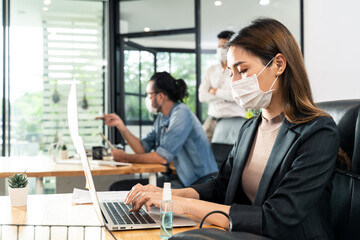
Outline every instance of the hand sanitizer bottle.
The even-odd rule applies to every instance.
[[[164,182],[163,195],[163,199],[160,203],[160,215],[161,223],[160,232],[160,236],[162,240],[166,240],[168,239],[172,236],[173,222],[173,202],[171,199],[171,183],[167,182],[165,184]]]

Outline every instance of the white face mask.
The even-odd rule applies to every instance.
[[[233,97],[237,104],[246,109],[251,109],[266,108],[270,104],[272,96],[273,89],[272,88],[278,78],[277,76],[275,80],[268,91],[266,92],[261,91],[259,85],[257,77],[261,74],[266,67],[272,62],[273,58],[272,58],[265,67],[261,70],[259,74],[255,74],[252,76],[232,82],[231,83],[232,93]]]
[[[228,49],[220,47],[221,48],[217,48],[217,50],[216,54],[218,59],[223,62],[226,61],[227,61],[227,55]]]
[[[155,114],[156,115],[158,111],[158,108],[156,108],[152,107],[152,100],[148,97],[146,97],[145,100],[145,104],[147,108],[147,110],[151,113]],[[155,96],[156,98],[156,95]]]

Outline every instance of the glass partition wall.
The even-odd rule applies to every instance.
[[[9,156],[33,156],[50,151],[53,144],[58,142],[62,145],[66,145],[72,156],[74,152],[67,126],[67,98],[71,83],[74,79],[77,84],[79,127],[79,133],[84,139],[85,146],[89,147],[102,144],[102,138],[97,134],[103,131],[103,121],[96,121],[95,117],[104,112],[104,98],[106,78],[105,71],[106,64],[104,34],[105,29],[104,18],[104,4],[100,1],[69,1],[18,0],[10,2],[9,51],[9,82],[10,122],[8,132],[10,137]]]
[[[1,2],[2,23],[1,40],[1,67],[2,83],[0,88],[2,99],[2,126],[1,131],[2,135],[1,144],[2,156],[29,156],[44,155],[54,152],[54,143],[66,146],[70,156],[74,156],[75,152],[67,125],[67,99],[71,81],[75,80],[77,85],[79,128],[79,133],[83,138],[86,149],[98,145],[103,145],[103,141],[98,133],[104,131],[103,121],[95,121],[95,117],[104,113],[107,99],[107,56],[106,41],[107,33],[105,11],[107,3],[103,1],[47,0],[6,0]],[[55,178],[44,178],[44,193],[51,193],[55,191]],[[30,193],[34,192],[35,179],[30,179]],[[5,191],[0,188],[0,193]]]

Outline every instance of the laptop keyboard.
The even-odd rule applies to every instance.
[[[118,225],[127,224],[154,224],[155,222],[151,216],[142,209],[141,208],[139,212],[129,212],[132,206],[131,205],[127,205],[123,202],[103,202],[103,204],[111,219],[114,223],[115,224],[120,224]]]

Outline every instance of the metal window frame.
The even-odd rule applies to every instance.
[[[2,150],[1,152],[2,156],[9,155],[10,149],[10,103],[8,94],[10,93],[9,75],[10,71],[9,62],[9,53],[10,49],[9,44],[9,37],[10,15],[10,0],[2,0],[2,22],[3,42],[2,46],[3,50],[3,72],[2,79],[3,77],[2,106]]]

